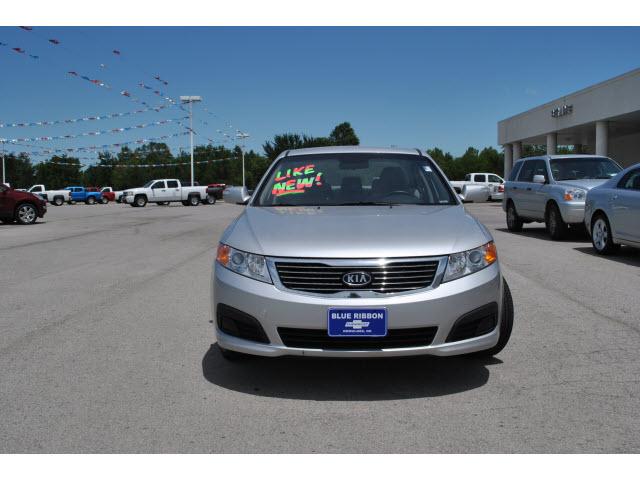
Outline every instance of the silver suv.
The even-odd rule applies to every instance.
[[[522,230],[523,223],[538,222],[545,222],[547,230],[551,237],[556,240],[564,238],[571,226],[583,226],[584,219],[585,203],[587,191],[605,182],[619,172],[621,168],[617,163],[606,157],[591,155],[557,155],[525,158],[516,162],[506,183],[502,206],[506,214],[507,228],[515,233]]]
[[[224,201],[247,202],[245,210],[222,234],[214,266],[211,302],[218,344],[225,358],[235,358],[240,353],[268,356],[292,355],[346,357],[465,354],[478,351],[491,356],[506,346],[512,329],[513,305],[509,289],[501,274],[493,239],[485,227],[467,213],[435,161],[418,150],[380,149],[357,147],[330,147],[285,151],[268,169],[251,198],[228,191]]]

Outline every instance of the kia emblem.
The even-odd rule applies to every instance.
[[[358,287],[365,286],[371,283],[372,279],[371,275],[369,273],[362,271],[356,271],[345,273],[342,277],[342,281],[345,285],[353,287]]]

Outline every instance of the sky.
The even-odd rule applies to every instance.
[[[204,102],[194,105],[196,144],[215,142],[232,147],[237,129],[250,134],[245,147],[261,152],[263,143],[279,133],[294,132],[317,136],[327,135],[337,123],[351,122],[363,145],[429,148],[438,147],[459,156],[469,147],[497,146],[497,121],[579,89],[640,67],[640,28],[452,28],[377,28],[373,27],[325,28],[222,28],[142,27],[138,28],[34,27],[30,32],[16,27],[0,27],[0,72],[0,123],[59,120],[131,111],[145,107],[120,94],[123,90],[152,105],[170,105],[166,100],[138,86],[141,82],[176,100],[180,95],[201,95]],[[180,119],[186,112],[173,107],[119,118],[43,127],[0,128],[0,138],[9,139],[78,134]],[[28,146],[6,146],[7,151],[35,151],[46,148],[70,148],[118,143],[181,133],[186,130],[175,122],[122,132],[52,141],[23,142]],[[165,140],[175,153],[189,147],[189,136],[179,136]],[[67,73],[71,71],[104,82],[112,88],[100,87]],[[95,153],[77,153],[89,164]],[[156,75],[169,82],[167,86],[152,78]],[[50,155],[33,155],[36,162]],[[10,50],[15,47],[25,50],[25,54]]]

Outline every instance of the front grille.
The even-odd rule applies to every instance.
[[[427,346],[431,344],[437,332],[437,327],[412,328],[404,329],[389,329],[386,337],[330,337],[325,329],[304,329],[279,327],[278,332],[283,343],[286,347],[329,350],[379,350],[384,349],[418,347]]]
[[[455,342],[481,336],[493,331],[497,324],[498,307],[497,303],[491,303],[466,314],[456,321],[445,342]]]
[[[275,263],[279,278],[283,286],[289,289],[314,293],[330,294],[346,291],[372,291],[380,293],[397,293],[429,287],[433,281],[439,264],[439,260],[404,260],[402,261],[392,261],[384,265],[366,266],[343,266],[329,265],[324,263],[288,262],[279,261]],[[371,275],[372,279],[368,285],[360,286],[349,286],[343,283],[342,276],[350,272],[365,272]]]

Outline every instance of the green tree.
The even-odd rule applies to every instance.
[[[81,165],[78,158],[63,155],[61,156],[54,156],[49,160],[36,164],[35,169],[35,183],[40,183],[51,189],[60,189],[69,186],[82,184],[82,178]]]
[[[21,153],[17,155],[13,154],[5,155],[5,179],[13,188],[29,188],[34,182],[34,168],[27,153]]]
[[[348,122],[343,122],[335,127],[330,134],[329,139],[333,145],[359,145],[360,141],[350,123]]]

